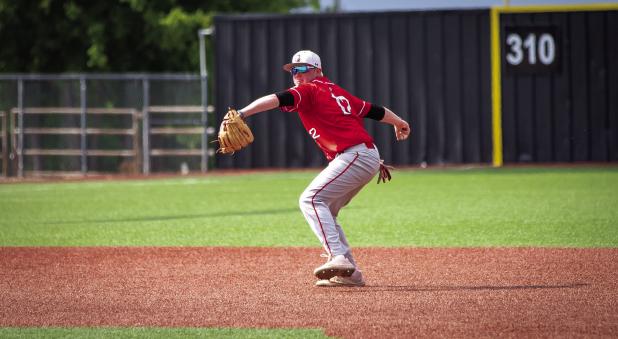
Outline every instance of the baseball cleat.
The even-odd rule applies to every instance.
[[[322,279],[315,282],[315,286],[320,287],[331,287],[342,286],[331,282],[329,279]]]
[[[359,280],[353,279],[353,276],[347,277],[336,276],[328,280],[331,283],[336,284],[340,286],[350,286],[361,287],[365,286],[365,282],[362,278]]]
[[[315,286],[320,287],[361,287],[365,286],[365,282],[360,271],[356,271],[352,276],[348,277],[344,277],[336,276],[331,278],[327,280],[323,279],[324,280],[318,280],[315,284]]]
[[[318,279],[323,280],[327,280],[335,276],[349,277],[354,273],[355,269],[354,265],[346,258],[342,255],[337,255],[327,262],[314,270],[314,274]]]

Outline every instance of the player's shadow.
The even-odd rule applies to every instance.
[[[589,286],[589,284],[583,283],[572,283],[568,284],[548,285],[502,285],[504,286],[494,285],[464,286],[425,286],[403,285],[368,285],[362,288],[356,287],[336,288],[332,288],[332,290],[336,290],[340,292],[355,293],[388,292],[395,292],[399,291],[406,292],[431,292],[454,291],[487,291],[532,290],[555,289],[574,289]]]
[[[111,218],[72,220],[61,220],[46,222],[45,224],[53,225],[58,224],[78,224],[101,223],[113,223],[136,222],[144,222],[163,221],[178,220],[195,219],[206,218],[225,217],[248,216],[262,215],[285,214],[295,212],[299,212],[299,208],[288,208],[284,209],[255,210],[251,211],[244,210],[240,211],[226,211],[207,213],[176,215],[152,216],[145,216],[125,218]]]

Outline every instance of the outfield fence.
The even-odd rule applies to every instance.
[[[368,119],[364,123],[386,162],[395,165],[492,164],[496,166],[515,163],[618,162],[618,32],[618,3],[593,5],[513,6],[468,10],[437,10],[400,12],[273,15],[251,14],[216,16],[214,22],[215,85],[210,96],[204,62],[201,74],[28,74],[0,75],[0,109],[2,113],[2,175],[14,176],[55,174],[134,173],[205,171],[209,168],[279,168],[324,166],[326,161],[296,115],[277,112],[255,116],[248,120],[256,138],[251,146],[233,156],[217,155],[209,144],[228,106],[242,108],[256,98],[292,87],[291,76],[280,68],[299,49],[313,49],[321,55],[325,74],[350,92],[370,102],[389,107],[411,123],[412,133],[408,142],[396,142],[392,128]],[[208,103],[209,97],[216,99],[217,113]]]
[[[494,133],[494,163],[557,162],[577,162],[588,161],[597,162],[618,161],[618,69],[618,3],[599,4],[528,6],[499,6],[491,9],[492,57],[492,85]]]
[[[216,101],[220,107],[247,105],[254,98],[293,87],[291,76],[280,69],[300,49],[312,49],[320,55],[325,75],[359,97],[390,108],[411,123],[412,133],[408,142],[397,143],[392,130],[372,121],[364,122],[385,160],[395,165],[481,163],[497,165],[517,163],[614,162],[618,160],[618,24],[618,3],[602,4],[537,6],[502,6],[477,10],[436,10],[369,13],[339,13],[279,15],[238,14],[214,17],[216,70],[224,76],[216,77]],[[252,147],[234,157],[218,156],[217,167],[299,167],[320,165],[323,161],[295,116],[278,112],[250,119],[257,139]]]

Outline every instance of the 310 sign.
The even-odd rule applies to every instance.
[[[556,27],[505,27],[504,44],[504,51],[506,70],[506,74],[537,74],[558,72],[560,69],[560,41],[558,31]]]

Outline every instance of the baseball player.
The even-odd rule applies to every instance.
[[[291,73],[295,86],[284,91],[259,98],[237,112],[243,120],[254,114],[279,107],[283,112],[297,112],[309,136],[313,139],[329,161],[328,166],[314,179],[300,196],[299,203],[302,213],[323,246],[328,258],[327,262],[313,271],[318,280],[315,286],[365,286],[365,281],[357,263],[354,258],[343,230],[337,218],[339,212],[380,170],[382,165],[379,154],[373,139],[364,128],[363,119],[367,118],[393,125],[396,139],[400,141],[407,139],[410,133],[409,124],[387,108],[364,101],[352,95],[324,76],[320,57],[312,51],[302,50],[293,55],[292,62],[283,66],[284,70]]]

